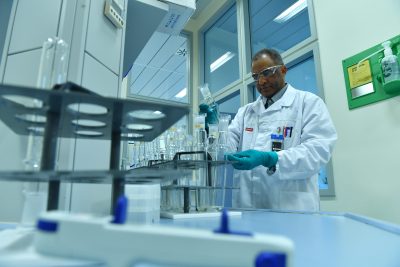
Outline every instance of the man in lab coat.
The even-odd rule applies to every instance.
[[[257,100],[242,107],[238,111],[229,128],[229,141],[233,150],[238,152],[227,156],[228,160],[233,161],[235,183],[240,186],[240,190],[234,196],[233,202],[235,207],[311,211],[319,211],[318,173],[321,167],[329,161],[337,136],[336,131],[324,102],[317,96],[311,93],[295,89],[285,81],[286,68],[279,53],[272,49],[263,49],[254,55],[252,62],[252,73],[258,91],[261,95]]]

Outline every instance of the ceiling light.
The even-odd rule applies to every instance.
[[[182,89],[179,93],[174,96],[177,98],[182,98],[186,96],[187,94],[187,88],[183,88],[185,89]]]
[[[220,67],[228,61],[235,56],[235,54],[231,52],[227,52],[224,54],[212,63],[210,65],[210,72],[212,72],[219,68]]]
[[[307,7],[307,0],[300,0],[296,2],[295,3],[285,10],[272,21],[274,21],[278,23],[283,23],[285,22],[300,12]]]

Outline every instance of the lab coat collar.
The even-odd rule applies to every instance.
[[[292,105],[293,104],[296,92],[294,88],[289,84],[283,96],[267,109],[267,111],[273,111],[281,109],[283,107],[288,107]],[[259,114],[265,111],[266,111],[264,107],[262,96],[259,96],[258,99],[251,104],[251,108],[253,109],[255,113]]]

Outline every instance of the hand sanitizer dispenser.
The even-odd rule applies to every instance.
[[[387,41],[381,44],[384,48],[384,55],[385,55],[381,62],[384,79],[384,82],[387,83],[394,80],[400,80],[400,69],[399,64],[397,58],[397,56],[393,54],[391,47],[391,41]]]

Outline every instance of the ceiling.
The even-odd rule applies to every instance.
[[[188,56],[187,39],[183,36],[173,36],[159,32],[155,32],[135,61],[129,75],[129,90],[131,94],[164,99],[182,102],[187,102],[188,97],[178,98],[174,96],[187,86],[187,60]]]
[[[188,103],[188,96],[181,98],[175,97],[180,91],[187,87],[188,81],[187,73],[188,67],[188,44],[186,36],[173,36],[159,32],[155,32],[150,39],[135,61],[129,74],[129,91],[131,95],[139,95],[158,99],[162,99]],[[268,0],[263,1],[259,0],[249,0],[249,7],[251,30],[251,36],[253,52],[264,47],[271,47],[283,52],[310,36],[310,29],[307,10],[303,11],[285,23],[277,23],[272,20],[289,6],[295,2],[295,0]],[[235,11],[226,14],[225,19],[218,20],[214,27],[227,32],[237,34],[236,15],[236,9],[232,9]],[[197,8],[191,19],[196,19],[213,0],[196,0]],[[220,40],[222,44],[224,40]]]
[[[187,78],[188,68],[188,55],[187,38],[184,36],[173,36],[159,32],[155,32],[150,39],[135,61],[129,73],[129,93],[132,95],[138,95],[155,98],[188,103],[188,96],[180,98],[174,97],[187,86],[188,82]],[[196,10],[190,19],[196,19],[201,13],[213,0],[196,0]]]

